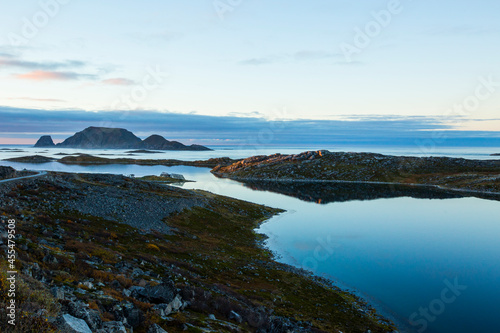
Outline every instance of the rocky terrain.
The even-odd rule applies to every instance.
[[[78,132],[55,146],[51,137],[46,135],[41,137],[34,147],[44,147],[49,148],[53,147],[70,148],[95,149],[142,149],[165,150],[192,150],[197,151],[212,150],[208,148],[200,145],[192,145],[188,146],[176,141],[169,141],[158,135],[153,135],[144,140],[142,140],[131,132],[125,129],[115,128],[93,127],[88,127],[82,131]]]
[[[27,163],[36,163],[34,164],[42,163],[46,163],[56,161],[56,159],[54,158],[44,156],[40,155],[34,155],[30,156],[26,156],[13,158],[7,159],[6,160],[14,162]]]
[[[147,165],[154,165],[175,166],[179,165],[212,168],[221,165],[231,165],[237,161],[227,157],[217,158],[213,158],[206,160],[186,161],[171,159],[143,159],[121,158],[107,158],[85,154],[75,154],[66,156],[60,159],[56,159],[37,155],[31,156],[26,156],[7,159],[5,160],[7,161],[23,163],[45,163],[54,161],[65,164],[87,165],[110,164],[124,164]]]
[[[110,175],[88,174],[49,173],[42,176],[0,184],[0,220],[16,219],[16,268],[19,272],[16,279],[17,325],[13,328],[4,320],[0,321],[0,332],[148,332],[360,332],[391,332],[393,327],[357,298],[333,286],[327,281],[274,261],[270,253],[258,245],[264,237],[253,232],[258,225],[279,211],[271,208],[199,191],[189,191],[154,182]],[[6,317],[7,293],[6,229],[2,228],[0,234],[0,316]]]
[[[27,171],[16,171],[14,168],[10,167],[0,166],[0,180],[2,180],[19,177],[27,176],[33,174],[33,172]]]
[[[259,180],[274,181],[313,182],[365,182],[432,185],[450,189],[500,194],[500,160],[470,160],[459,158],[437,157],[402,157],[368,153],[355,153],[320,151],[309,151],[300,154],[292,155],[284,155],[278,154],[267,156],[256,156],[239,161],[228,166],[217,166],[211,171],[214,175],[242,181],[255,181]]]
[[[0,166],[0,180],[17,177],[16,176],[16,170],[10,167],[8,167]]]

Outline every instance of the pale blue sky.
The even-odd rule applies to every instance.
[[[390,23],[371,38],[370,43],[348,62],[342,52],[341,43],[354,44],[356,27],[362,29],[374,21],[372,13],[387,9],[392,0],[328,1],[243,0],[221,16],[214,7],[215,3],[237,3],[237,0],[205,0],[175,1],[171,0],[129,1],[66,0],[46,25],[35,20],[44,18],[41,3],[52,3],[58,0],[30,1],[3,0],[0,13],[0,106],[53,110],[108,110],[129,108],[116,101],[122,96],[129,96],[149,74],[147,68],[159,68],[170,75],[159,86],[149,91],[144,99],[132,105],[136,109],[219,116],[231,115],[317,119],[343,119],[347,117],[381,115],[447,117],[449,109],[475,94],[481,76],[500,83],[500,2],[492,0],[467,1],[447,0],[400,0],[398,13],[391,15]],[[460,122],[451,116],[455,129],[500,131],[500,85],[470,111],[461,113]],[[29,36],[23,34],[26,19],[40,26],[38,33]],[[22,45],[12,45],[13,36],[25,38]]]

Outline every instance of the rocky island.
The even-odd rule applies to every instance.
[[[318,151],[309,151],[300,154],[292,155],[275,154],[267,156],[256,156],[239,161],[227,166],[217,166],[212,171],[213,175],[246,182],[265,181],[292,182],[349,182],[372,183],[409,184],[426,185],[440,187],[446,189],[496,194],[500,194],[500,160],[470,160],[459,158],[437,157],[410,157],[388,156],[379,154]]]
[[[68,138],[61,143],[55,144],[50,136],[42,136],[35,145],[35,147],[51,148],[55,147],[68,148],[97,149],[141,149],[164,150],[178,150],[207,151],[212,149],[199,145],[195,144],[188,146],[176,141],[169,141],[158,135],[153,135],[143,140],[136,136],[131,132],[125,129],[117,128],[93,127],[89,127]]]
[[[355,332],[392,332],[395,328],[356,297],[333,286],[326,280],[314,277],[308,273],[274,261],[271,253],[260,246],[263,236],[253,232],[258,225],[281,210],[275,209],[201,191],[185,190],[154,181],[111,175],[50,172],[33,178],[0,183],[0,219],[4,222],[16,220],[16,270],[18,322],[16,332],[97,332],[101,333],[128,332],[148,333],[179,332]],[[0,315],[6,318],[7,296],[7,261],[0,261]],[[0,245],[3,251],[7,248],[7,232],[0,233]],[[1,332],[11,329],[3,319],[0,325]]]

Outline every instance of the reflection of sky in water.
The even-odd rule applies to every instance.
[[[197,183],[184,183],[183,188],[197,188],[270,206],[286,209],[287,213],[278,216],[261,226],[260,230],[270,237],[267,241],[269,248],[281,256],[280,261],[315,269],[315,273],[331,277],[341,285],[356,289],[383,309],[404,320],[421,307],[428,307],[431,301],[439,297],[445,287],[444,280],[454,281],[457,277],[459,283],[468,286],[466,290],[437,317],[426,332],[487,333],[497,331],[500,311],[500,222],[498,218],[500,202],[471,198],[438,200],[416,199],[405,197],[364,201],[337,202],[321,205],[265,191],[254,191],[236,182],[213,177],[207,168],[122,165],[84,166],[69,166],[56,163],[36,164],[2,163],[21,168],[78,172],[93,172],[131,174],[139,176],[169,172],[180,173]]]

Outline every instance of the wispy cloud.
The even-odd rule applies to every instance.
[[[335,53],[323,51],[310,51],[305,50],[297,52],[296,53],[292,55],[294,59],[299,61],[318,60],[325,59],[340,58],[344,58],[343,54],[339,53]]]
[[[319,50],[304,50],[289,54],[279,55],[272,55],[261,57],[252,58],[240,61],[239,64],[244,65],[263,65],[281,62],[302,61],[315,61],[329,59],[339,59],[343,58],[343,55],[339,53],[330,52]]]
[[[137,83],[134,81],[129,79],[123,78],[109,78],[111,79],[107,79],[100,81],[104,84],[108,85],[127,86],[134,85]]]
[[[480,35],[496,33],[500,31],[496,28],[482,27],[466,25],[459,25],[455,26],[440,28],[434,28],[426,30],[424,34],[433,35]]]
[[[77,68],[84,67],[87,63],[80,61],[72,60],[60,62],[38,62],[15,59],[12,56],[10,57],[0,54],[0,67],[12,67],[28,69],[39,70],[53,70],[73,68]]]
[[[39,81],[64,81],[86,79],[95,79],[96,77],[95,75],[87,74],[82,74],[74,72],[45,71],[43,70],[36,70],[27,73],[19,74],[14,74],[13,76],[18,79],[24,80]]]
[[[269,57],[253,58],[247,59],[239,62],[239,64],[244,65],[263,65],[268,64],[275,63],[285,58],[277,56],[267,56]]]
[[[7,99],[12,100],[23,100],[27,101],[46,102],[55,102],[59,103],[66,102],[65,100],[60,99],[42,98],[21,97],[20,97],[12,97]]]

